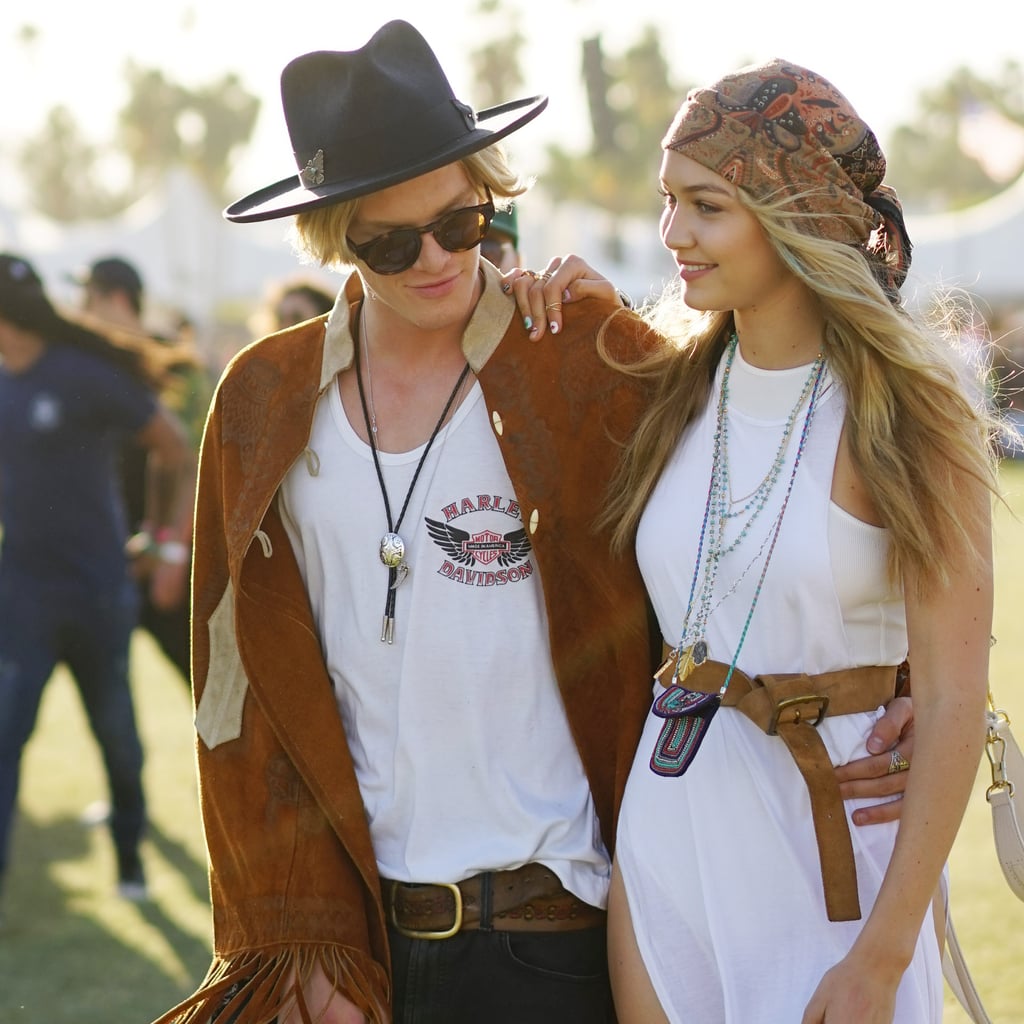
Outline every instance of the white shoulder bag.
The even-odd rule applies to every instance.
[[[999,861],[1006,880],[1015,895],[1024,902],[1024,757],[1010,730],[1010,720],[1005,711],[996,707],[990,690],[987,713],[986,753],[991,764],[992,782],[985,794],[992,810],[994,838]],[[991,1024],[969,971],[957,938],[947,903],[945,942],[943,957],[943,972],[946,981],[973,1024]]]

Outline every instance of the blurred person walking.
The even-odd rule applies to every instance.
[[[257,337],[285,329],[330,312],[335,302],[335,293],[318,280],[311,277],[289,277],[275,283],[270,291],[260,320],[253,323],[254,333]]]
[[[157,340],[167,347],[168,368],[160,393],[161,402],[175,414],[186,430],[192,458],[178,508],[170,525],[158,529],[147,518],[145,506],[147,451],[133,438],[127,438],[121,453],[121,472],[130,538],[128,549],[140,593],[139,627],[149,633],[186,683],[190,680],[189,586],[195,465],[212,391],[211,377],[191,346],[178,334],[171,336],[147,330],[144,323],[145,291],[142,276],[134,264],[119,256],[106,256],[96,260],[83,272],[69,277],[82,288],[81,309],[106,325]]]
[[[153,523],[170,525],[188,452],[180,426],[154,395],[162,374],[159,345],[146,348],[140,340],[101,334],[57,312],[31,264],[19,256],[0,253],[0,523],[4,533],[0,550],[0,886],[6,872],[23,749],[34,728],[43,691],[58,662],[67,665],[77,686],[108,775],[112,810],[109,823],[117,855],[119,891],[124,898],[143,899],[146,889],[139,848],[147,817],[141,777],[143,757],[128,679],[129,642],[138,614],[138,595],[127,565],[125,508],[117,470],[119,445],[132,435],[149,453],[150,481],[148,515]]]

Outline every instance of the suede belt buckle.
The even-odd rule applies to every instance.
[[[830,699],[828,695],[820,694],[805,694],[775,701],[771,713],[765,732],[772,736],[777,735],[779,725],[783,715],[790,711],[794,712],[792,718],[785,718],[784,723],[799,724],[804,721],[802,707],[806,705],[816,705],[816,716],[805,723],[817,727],[825,717],[829,705]]]

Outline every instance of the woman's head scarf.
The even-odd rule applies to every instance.
[[[911,245],[896,191],[882,183],[887,161],[872,130],[858,115],[847,99],[823,76],[778,58],[764,64],[742,68],[708,87],[691,90],[676,115],[662,143],[663,147],[691,158],[762,201],[790,200],[793,209],[806,216],[797,219],[802,231],[860,247],[890,298],[897,298],[910,266]]]

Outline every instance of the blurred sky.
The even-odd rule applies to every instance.
[[[313,49],[357,49],[383,21],[400,16],[418,26],[436,51],[460,97],[476,106],[466,54],[479,36],[490,37],[496,20],[481,21],[474,13],[480,0],[353,2],[349,0],[287,0],[278,4],[229,0],[99,0],[78,4],[6,2],[0,20],[0,89],[3,96],[0,162],[8,164],[15,149],[42,123],[45,110],[59,102],[69,107],[89,134],[104,139],[112,133],[115,113],[125,101],[122,70],[126,59],[161,68],[177,80],[196,85],[233,70],[265,101],[255,137],[232,179],[240,194],[294,173],[278,92],[280,70],[291,58]],[[579,38],[600,30],[608,52],[617,52],[637,38],[645,22],[659,26],[664,51],[678,79],[702,83],[749,61],[778,55],[810,67],[833,81],[882,138],[896,124],[910,117],[917,93],[962,64],[986,74],[1010,57],[1024,63],[1024,37],[1019,28],[1019,0],[891,0],[887,3],[772,3],[767,0],[709,0],[677,4],[666,0],[505,0],[504,9],[518,12],[529,43],[523,60],[527,82],[521,94],[545,92],[552,97],[548,111],[513,140],[515,160],[528,174],[542,171],[542,145],[556,137],[576,149],[588,144],[587,117],[579,70]],[[35,43],[24,46],[20,30],[28,24],[39,31]]]

